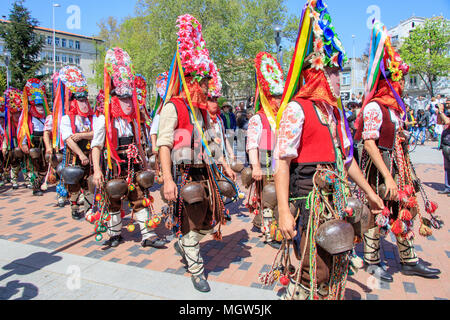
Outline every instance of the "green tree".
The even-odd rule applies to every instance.
[[[3,96],[4,91],[7,89],[7,83],[6,72],[6,68],[4,67],[0,67],[0,96]]]
[[[138,0],[136,6],[136,16],[126,19],[118,26],[117,21],[111,18],[98,24],[101,30],[99,37],[105,40],[104,49],[114,46],[120,46],[128,51],[133,60],[136,70],[147,78],[151,89],[157,74],[168,70],[176,49],[177,32],[176,21],[178,16],[188,13],[196,17],[202,25],[204,37],[212,58],[218,66],[221,71],[225,90],[229,92],[243,89],[254,93],[254,79],[253,60],[259,51],[266,51],[273,52],[276,48],[273,28],[275,24],[285,24],[285,37],[289,41],[296,41],[299,17],[288,15],[284,0],[193,0],[189,1],[177,0]],[[101,71],[96,83],[102,85],[103,60],[99,60],[95,69]]]
[[[450,69],[450,57],[449,53],[450,47],[450,21],[442,17],[434,17],[426,20],[424,25],[419,26],[410,33],[409,37],[404,39],[405,40],[401,48],[401,56],[411,67],[411,73],[416,74],[422,79],[426,86],[428,91],[431,96],[435,96],[435,83],[438,77],[448,76]]]
[[[5,42],[5,48],[11,53],[10,66],[11,76],[12,80],[10,85],[17,88],[23,88],[28,78],[35,77],[37,71],[41,68],[43,61],[39,61],[40,52],[44,44],[44,39],[35,33],[35,29],[38,25],[38,21],[32,17],[28,9],[23,4],[25,0],[16,0],[13,4],[9,16],[9,23],[3,23],[0,27],[0,35]]]

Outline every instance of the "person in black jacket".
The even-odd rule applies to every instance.
[[[416,118],[417,123],[417,127],[415,131],[414,138],[417,140],[419,140],[421,134],[423,134],[422,138],[421,145],[424,145],[426,138],[426,131],[429,125],[430,121],[430,116],[429,112],[425,112],[425,110],[421,109],[418,111],[417,120]]]

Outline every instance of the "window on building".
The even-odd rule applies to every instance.
[[[78,50],[80,50],[80,43],[81,42],[77,41],[75,43],[75,48]]]
[[[80,65],[80,57],[76,57],[75,59],[75,63],[78,65]]]
[[[412,22],[412,28],[416,27],[415,26],[415,22]]]
[[[60,38],[56,37],[55,40],[55,45],[59,47],[60,43]]]
[[[73,48],[74,46],[74,41],[73,40],[69,40],[69,48]]]
[[[56,62],[60,62],[60,57],[61,56],[57,55],[56,54],[55,59]]]
[[[61,58],[63,63],[66,63],[67,61],[67,56],[66,55],[62,55],[62,57]]]
[[[69,63],[72,64],[73,62],[73,57],[71,56],[69,56]]]
[[[66,47],[66,39],[61,39],[61,45],[63,48]]]
[[[47,45],[52,45],[53,43],[53,41],[52,36],[47,36]]]
[[[350,85],[351,81],[351,76],[350,72],[346,72],[342,74],[342,85]]]
[[[53,61],[53,53],[49,52],[47,54],[47,60],[52,61]]]

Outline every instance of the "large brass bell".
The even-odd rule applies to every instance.
[[[24,155],[23,151],[19,148],[15,148],[13,152],[14,158],[17,159],[22,159]]]
[[[154,171],[141,171],[143,172],[139,172],[136,176],[136,180],[139,186],[145,189],[151,188],[154,184],[155,179],[155,175]]]
[[[69,166],[61,170],[61,175],[63,180],[65,184],[70,185],[77,185],[83,177],[85,174],[85,170],[82,168],[78,166]]]
[[[250,186],[254,181],[252,175],[252,169],[249,167],[242,169],[241,176],[242,184],[247,188],[251,187]]]
[[[186,185],[181,189],[180,194],[184,201],[191,205],[196,203],[203,202],[206,198],[206,194],[204,186],[202,184],[193,182],[195,183],[190,183]]]
[[[121,179],[116,179],[109,181],[106,185],[105,190],[110,198],[116,200],[120,200],[128,191],[128,185],[125,180]]]
[[[245,166],[244,165],[242,162],[235,161],[231,164],[231,168],[234,172],[238,173],[241,173]]]
[[[316,242],[318,246],[319,246],[327,252],[332,255],[336,255],[344,253],[352,250],[353,249],[355,234],[354,230],[351,224],[341,220],[332,220],[324,223],[318,228],[316,236]]]
[[[149,161],[149,165],[152,170],[156,170],[157,168],[157,156],[153,154],[153,155],[150,156]]]
[[[264,208],[269,208],[273,210],[277,205],[277,198],[275,184],[273,183],[268,183],[263,189],[262,197],[263,203]]]
[[[218,183],[217,182],[221,195],[227,198],[231,199],[236,196],[236,191],[231,183],[225,180],[219,180]]]

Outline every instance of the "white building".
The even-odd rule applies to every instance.
[[[98,89],[91,79],[95,77],[95,73],[94,64],[99,55],[97,47],[103,41],[99,38],[91,37],[60,31],[55,31],[55,37],[56,53],[55,57],[56,65],[56,70],[60,70],[64,65],[74,65],[80,68],[88,80],[89,86],[89,94],[91,99],[97,95]],[[54,64],[53,59],[53,29],[40,27],[36,27],[36,33],[44,39],[44,46],[42,49],[40,59],[45,61],[45,63],[37,75],[41,75],[48,74],[49,76],[46,82],[48,89],[50,89],[51,81],[51,76],[53,73]],[[0,55],[5,51],[4,39],[0,38]],[[8,21],[0,19],[0,23],[8,23]]]
[[[367,57],[361,58],[352,58],[348,60],[345,64],[341,73],[341,96],[343,104],[347,104],[350,100],[353,94],[354,94],[356,98],[359,94],[361,97],[364,93],[364,78],[367,67]]]
[[[392,39],[392,45],[397,48],[401,47],[404,41],[404,39],[409,37],[411,31],[425,23],[426,18],[412,16],[412,17],[406,20],[402,21],[396,26],[388,30],[389,33]],[[425,96],[429,96],[425,83],[422,80],[419,75],[410,74],[405,77],[406,85],[406,92],[412,97]],[[450,95],[450,77],[443,77],[438,79],[435,83],[435,94]]]

